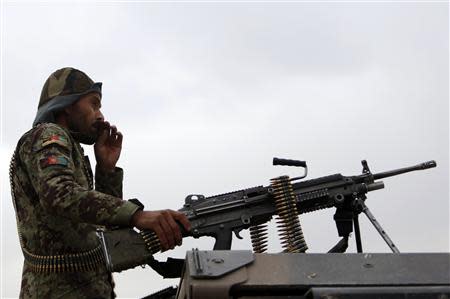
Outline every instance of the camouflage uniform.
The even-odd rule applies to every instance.
[[[42,256],[66,255],[83,253],[97,248],[99,244],[95,231],[98,226],[129,226],[132,215],[141,207],[131,202],[122,200],[122,188],[123,170],[116,167],[114,174],[104,174],[97,168],[95,174],[95,191],[91,166],[80,145],[66,128],[41,119],[31,130],[24,134],[18,143],[12,165],[12,189],[22,248],[24,252]],[[91,260],[94,266],[87,269],[71,269],[47,271],[36,271],[27,260],[25,255],[20,298],[109,298],[114,297],[112,280],[103,263]],[[69,91],[70,96],[84,93],[93,85]],[[68,90],[67,84],[73,86],[66,78],[65,84],[60,84],[60,94]],[[81,72],[70,68],[70,72]]]

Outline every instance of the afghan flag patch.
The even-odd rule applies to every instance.
[[[40,164],[41,168],[46,168],[46,167],[54,165],[67,166],[69,162],[67,158],[63,156],[49,155],[44,158],[40,160]]]
[[[68,143],[67,139],[63,136],[59,135],[52,135],[52,136],[42,143],[42,147],[44,147],[53,144],[57,144],[64,147],[68,147]]]

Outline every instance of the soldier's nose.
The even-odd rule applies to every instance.
[[[99,110],[96,118],[97,122],[98,121],[104,122],[104,116],[103,115]]]

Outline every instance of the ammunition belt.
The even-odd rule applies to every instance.
[[[138,234],[140,234],[144,241],[148,250],[151,254],[154,254],[160,251],[161,251],[161,247],[159,239],[156,234],[152,231],[148,230],[143,230]]]
[[[37,255],[29,252],[23,248],[23,250],[25,261],[31,268],[32,272],[39,273],[54,273],[69,272],[92,271],[98,269],[100,264],[104,264],[104,258],[101,247],[100,245],[92,250],[77,253],[58,255]]]

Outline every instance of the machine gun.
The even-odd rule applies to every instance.
[[[305,161],[292,160],[273,158],[273,165],[295,166],[304,168],[304,175],[297,177],[280,176],[272,179],[269,186],[260,186],[208,197],[201,195],[190,195],[186,197],[184,206],[178,211],[185,213],[191,223],[192,228],[190,232],[183,231],[183,236],[201,237],[208,236],[215,238],[214,250],[230,250],[233,232],[239,239],[242,229],[250,229],[253,251],[258,254],[267,250],[267,223],[276,215],[278,219],[277,223],[279,234],[284,252],[305,252],[307,248],[299,220],[298,215],[336,206],[334,217],[341,241],[328,252],[345,252],[348,246],[348,238],[354,227],[357,251],[362,253],[362,248],[358,217],[360,213],[364,213],[375,227],[393,252],[400,252],[365,204],[366,193],[384,188],[384,184],[381,179],[413,171],[436,167],[436,161],[430,161],[409,167],[373,174],[370,170],[366,161],[362,161],[363,170],[361,175],[349,176],[335,174],[305,181],[297,181],[306,177],[308,169]],[[126,228],[120,235],[117,231],[99,231],[98,235],[101,241],[107,265],[111,271],[117,271],[148,263],[154,253],[160,251],[159,241],[154,232],[144,230],[138,233]],[[125,252],[131,252],[133,257],[139,255],[141,259],[132,261]]]

